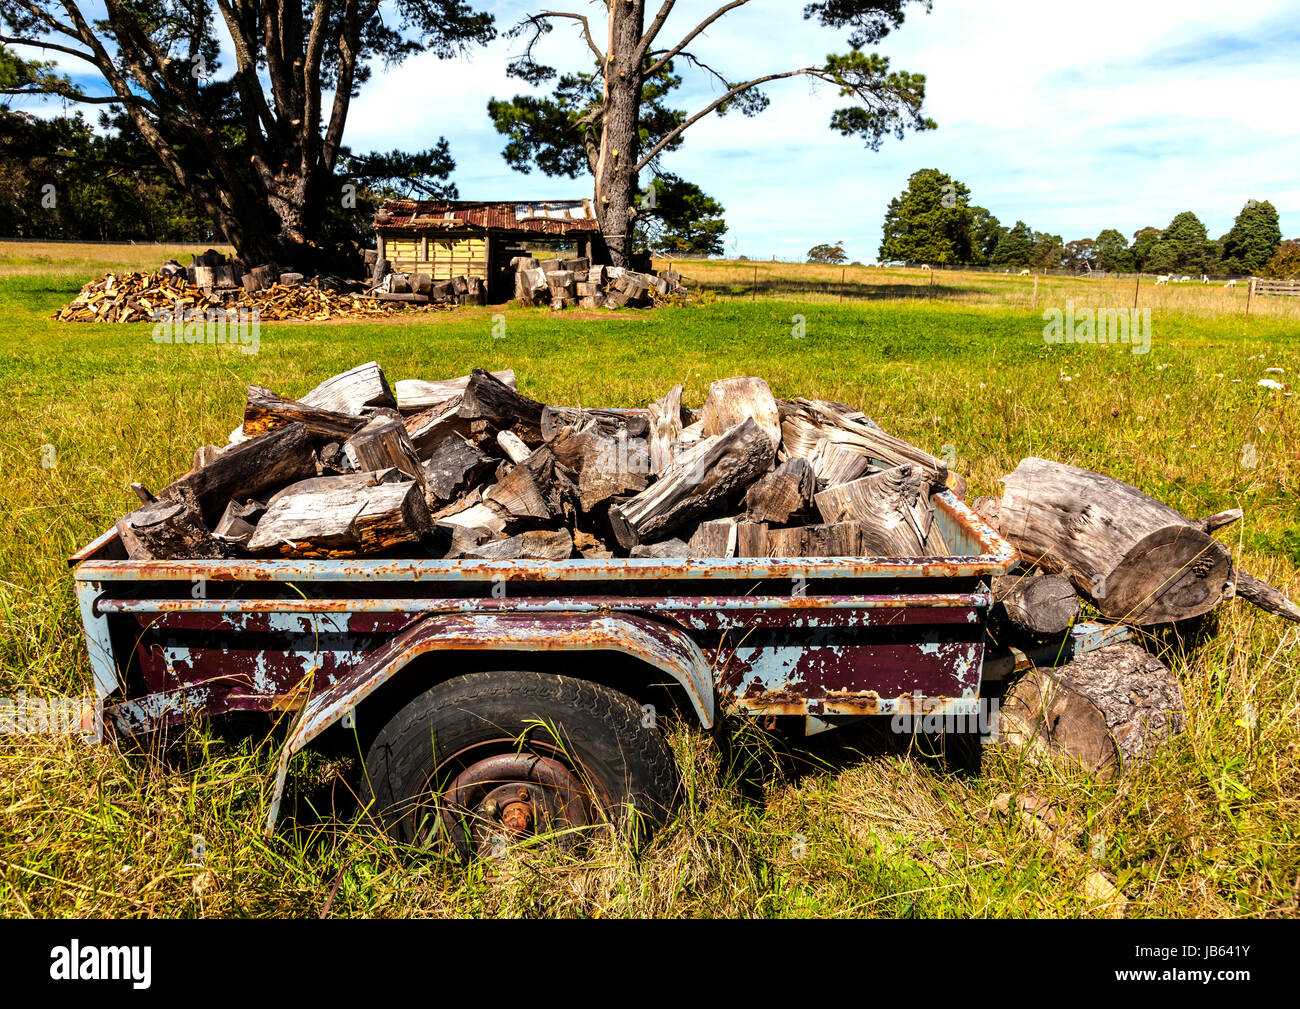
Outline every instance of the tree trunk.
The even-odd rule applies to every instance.
[[[605,67],[601,146],[595,173],[595,201],[598,219],[614,266],[630,266],[634,208],[633,199],[637,184],[636,166],[640,156],[639,117],[643,86],[640,46],[644,28],[644,0],[616,0],[610,3],[610,38]]]

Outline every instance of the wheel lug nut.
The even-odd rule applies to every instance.
[[[488,800],[484,806],[484,811],[487,816],[492,817],[498,816],[499,808],[495,800]]]
[[[530,793],[526,787],[520,787],[517,792],[519,799],[527,801],[530,797]]]

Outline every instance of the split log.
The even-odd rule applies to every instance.
[[[369,406],[384,407],[396,407],[396,401],[381,369],[377,362],[372,361],[331,377],[318,385],[299,399],[302,403],[325,410],[358,416]]]
[[[858,522],[844,522],[773,529],[767,530],[766,555],[774,557],[844,557],[859,556],[861,552],[862,531]]]
[[[462,419],[459,414],[460,401],[458,397],[440,406],[407,417],[404,422],[409,437],[418,455],[422,458],[429,458],[444,440],[454,434],[469,434],[472,424]]]
[[[266,509],[266,505],[254,500],[242,503],[232,500],[228,504],[213,531],[214,537],[225,542],[245,547],[255,530],[256,524]]]
[[[768,544],[769,528],[766,523],[757,523],[742,521],[737,523],[735,556],[744,558],[763,557],[768,556]]]
[[[1067,632],[1079,615],[1081,602],[1071,582],[1061,574],[1042,574],[1038,575],[1011,575],[993,579],[992,588],[995,604],[990,614],[998,626],[1031,640],[1038,640],[1057,637]]]
[[[548,522],[563,516],[565,500],[572,495],[573,489],[557,466],[555,458],[548,448],[543,446],[532,452],[525,461],[517,465],[501,480],[485,492],[485,502],[495,503],[514,520]]]
[[[475,445],[458,433],[453,432],[441,442],[422,466],[428,492],[435,500],[450,501],[458,498],[491,471],[496,461],[484,453]]]
[[[394,388],[397,408],[403,412],[413,412],[427,409],[444,403],[463,394],[470,380],[470,374],[453,379],[437,381],[414,379],[402,380],[395,383]],[[516,389],[516,378],[513,370],[506,369],[490,373],[512,389]]]
[[[465,551],[463,556],[470,559],[497,560],[515,559],[556,561],[566,559],[573,554],[573,538],[567,530],[552,531],[548,530],[536,530],[499,540],[490,541]]]
[[[885,432],[860,412],[838,403],[798,399],[790,403],[781,403],[783,448],[786,455],[806,457],[812,463],[820,485],[832,486],[858,478],[871,470],[908,464],[918,467],[929,484],[937,489],[947,486],[948,469],[941,460],[910,444]]]
[[[681,402],[683,388],[680,384],[675,386],[662,398],[648,407],[648,419],[650,431],[649,446],[650,474],[658,475],[670,466],[680,443],[683,421]]]
[[[645,439],[628,438],[626,430],[619,430],[615,436],[610,434],[592,421],[582,432],[585,448],[578,473],[578,499],[581,512],[589,512],[602,502],[623,494],[642,492],[647,486],[650,465],[648,445]]]
[[[780,416],[777,403],[764,379],[753,377],[736,377],[711,382],[708,397],[701,412],[703,436],[719,435],[751,417],[771,442],[774,450],[780,447],[782,433]]]
[[[861,526],[863,554],[867,556],[901,557],[946,556],[949,552],[938,529],[928,497],[924,472],[917,466],[903,465],[837,486],[830,487],[815,496],[816,505],[824,521],[833,523],[848,519],[858,522]]]
[[[1036,458],[1026,458],[1003,480],[1006,490],[999,505],[998,529],[1028,560],[1049,572],[1063,573],[1104,617],[1140,625],[1165,623],[1202,615],[1219,603],[1233,578],[1229,551],[1193,521],[1128,484],[1097,473]]]
[[[511,429],[527,443],[535,445],[543,440],[540,431],[543,405],[520,394],[501,380],[482,369],[474,369],[462,397],[458,411],[460,418],[468,420],[485,419],[499,429]]]
[[[802,511],[811,505],[815,488],[815,477],[811,463],[800,457],[792,457],[752,485],[746,493],[745,502],[748,517],[755,521],[782,524],[789,522],[792,515]]]
[[[316,474],[316,458],[310,433],[303,423],[291,423],[229,447],[208,466],[192,471],[161,490],[158,497],[168,500],[182,501],[194,509],[208,526],[215,524],[230,499],[256,497],[264,490]]]
[[[592,420],[606,433],[615,435],[624,430],[629,437],[647,437],[649,433],[649,423],[647,415],[618,410],[572,408],[549,405],[542,410],[541,431],[544,442],[551,443],[567,432],[583,429]]]
[[[369,472],[395,468],[420,484],[422,489],[427,491],[427,481],[418,455],[402,421],[391,417],[380,416],[373,419],[348,439],[343,446],[343,451],[358,471]]]
[[[298,401],[288,400],[263,387],[250,385],[244,413],[243,434],[255,436],[290,423],[302,423],[316,440],[324,442],[345,440],[365,425],[365,420],[354,415],[326,410]]]
[[[773,443],[751,416],[725,433],[701,443],[671,469],[661,475],[658,481],[628,501],[611,507],[608,517],[620,545],[628,550],[640,543],[664,536],[727,505],[772,466],[775,453]]]
[[[195,509],[185,502],[177,500],[158,500],[133,511],[116,523],[116,529],[129,558],[133,560],[214,559],[229,557],[232,552],[229,546],[212,535]]]
[[[277,551],[286,556],[342,557],[373,553],[418,541],[433,525],[419,484],[407,481],[361,485],[351,477],[331,477],[310,481],[311,487],[292,486],[270,503],[247,546],[251,552]]]
[[[530,455],[532,450],[516,435],[509,430],[499,432],[496,440],[498,445],[509,460],[514,463],[521,463]]]

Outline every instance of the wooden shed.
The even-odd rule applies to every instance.
[[[540,248],[575,249],[577,255],[591,258],[596,263],[609,260],[590,200],[512,201],[421,201],[398,199],[385,202],[375,215],[376,247],[381,258],[387,258],[396,273],[423,273],[438,281],[460,276],[482,278],[487,284],[491,301],[505,300],[513,295],[513,274],[508,265],[512,258]]]

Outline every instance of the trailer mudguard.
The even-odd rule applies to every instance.
[[[703,727],[713,728],[715,717],[714,676],[709,662],[693,640],[680,630],[631,614],[525,614],[504,612],[500,613],[438,615],[416,623],[324,689],[313,693],[303,708],[281,753],[266,829],[269,835],[276,823],[290,759],[418,656],[433,651],[610,651],[627,655],[660,670],[683,687]]]

